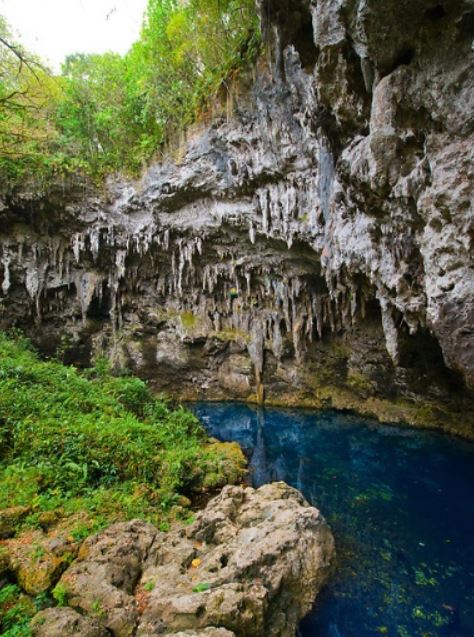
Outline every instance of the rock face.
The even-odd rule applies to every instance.
[[[18,523],[30,513],[30,509],[22,506],[18,506],[9,508],[0,511],[0,540],[3,540],[14,535],[15,533],[15,528]]]
[[[63,575],[59,583],[70,607],[40,612],[33,621],[35,637],[45,637],[67,633],[75,626],[75,635],[101,637],[104,630],[117,637],[167,635],[178,637],[294,637],[298,622],[310,610],[316,596],[328,577],[334,552],[333,536],[318,510],[309,506],[300,493],[283,483],[273,483],[256,490],[249,487],[227,487],[198,514],[194,523],[188,528],[164,533],[141,521],[117,524],[85,541],[76,560]]]
[[[5,197],[0,237],[1,326],[25,327],[45,352],[63,351],[66,361],[87,364],[98,352],[154,381],[156,388],[190,398],[234,398],[285,403],[352,407],[390,419],[439,426],[473,437],[474,342],[473,209],[473,0],[327,0],[323,2],[260,0],[266,49],[251,77],[241,78],[211,122],[195,128],[176,160],[152,166],[139,183],[110,182],[104,196],[73,183],[41,195],[16,192]]]
[[[83,637],[106,637],[110,634],[101,626],[97,620],[84,617],[70,608],[50,608],[40,612],[35,617],[31,626],[34,637],[78,636]]]

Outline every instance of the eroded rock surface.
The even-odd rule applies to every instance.
[[[156,537],[156,530],[153,526],[137,521],[126,523],[120,523],[112,526],[102,533],[86,540],[81,548],[78,560],[65,572],[59,583],[65,588],[69,605],[85,613],[101,617],[106,628],[118,637],[129,637],[135,634],[135,629],[139,615],[134,593],[142,573],[143,564],[150,548]]]
[[[231,632],[225,629],[217,628],[207,628],[207,629],[195,631],[194,630],[188,631],[182,631],[178,633],[173,633],[172,637],[234,637],[234,633]]]
[[[82,616],[82,615],[70,608],[50,608],[38,613],[34,618],[31,625],[31,629],[34,637],[66,637],[70,636],[85,637],[107,637],[109,634],[106,629],[101,626],[97,620]]]
[[[293,637],[299,621],[310,610],[316,596],[328,577],[334,552],[333,536],[318,510],[309,506],[299,492],[283,483],[273,483],[256,490],[249,487],[227,487],[200,512],[191,526],[164,534],[145,522],[135,521],[114,525],[83,543],[77,561],[62,575],[59,584],[71,608],[46,611],[38,615],[34,622],[36,637],[53,635],[57,625],[70,626],[77,622],[77,635],[101,637],[98,626],[117,637],[167,635],[178,637]]]
[[[323,2],[264,0],[260,1],[267,48],[252,77],[241,79],[224,109],[216,107],[214,120],[191,131],[178,161],[167,160],[151,168],[139,183],[110,182],[105,197],[77,185],[43,194],[11,193],[0,213],[0,285],[3,297],[1,325],[22,324],[46,353],[60,349],[67,361],[88,364],[92,356],[105,351],[114,362],[153,380],[157,389],[191,398],[225,398],[358,408],[386,419],[441,426],[464,435],[473,436],[474,343],[473,208],[473,0],[328,0]]]

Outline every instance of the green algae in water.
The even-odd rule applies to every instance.
[[[314,611],[301,625],[299,637],[474,637],[474,445],[434,433],[399,427],[383,426],[360,417],[334,412],[272,409],[260,410],[238,404],[195,404],[194,409],[212,435],[225,440],[237,440],[249,454],[254,484],[258,485],[275,480],[284,480],[301,490],[309,500],[321,509],[331,525],[336,539],[338,554],[337,573],[318,601]]]

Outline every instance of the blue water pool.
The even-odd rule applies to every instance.
[[[319,507],[332,527],[336,540],[338,559],[336,574],[319,599],[312,614],[301,623],[301,637],[474,637],[474,445],[438,434],[377,424],[357,416],[331,412],[253,408],[238,404],[199,404],[192,407],[212,435],[221,439],[238,441],[249,455],[254,486],[276,480],[284,480],[302,491],[310,502]]]

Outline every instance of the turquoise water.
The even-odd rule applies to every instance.
[[[299,635],[305,637],[474,637],[474,445],[433,433],[376,424],[357,416],[331,412],[274,409],[262,410],[239,404],[198,404],[192,407],[211,434],[221,439],[238,441],[249,456],[254,486],[281,479],[301,490],[310,502],[319,507],[332,527],[338,551],[338,570],[312,612],[302,623]]]

